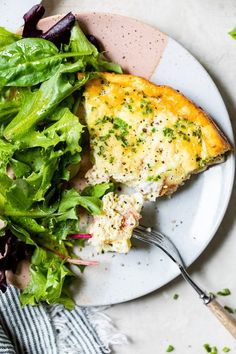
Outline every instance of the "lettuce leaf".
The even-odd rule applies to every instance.
[[[102,196],[112,190],[113,184],[105,183],[85,188],[81,194],[69,185],[72,165],[80,163],[82,150],[83,126],[76,115],[78,103],[82,95],[82,90],[86,82],[97,75],[96,71],[107,70],[121,72],[120,66],[108,61],[87,38],[77,24],[72,31],[70,42],[59,49],[51,42],[37,38],[21,39],[0,28],[0,217],[5,223],[0,236],[15,239],[33,254],[30,267],[31,279],[26,289],[21,293],[21,303],[35,305],[44,300],[49,304],[62,303],[69,309],[73,308],[73,302],[68,291],[68,287],[74,275],[67,266],[66,258],[74,257],[73,247],[77,241],[68,236],[81,232],[79,212],[82,207],[94,216],[102,211]],[[3,278],[0,288],[5,289],[5,270],[4,266],[0,271]],[[78,71],[83,73],[79,81],[77,77]],[[10,41],[5,46],[8,36]],[[6,246],[4,241],[1,248]]]
[[[2,27],[0,27],[0,49],[1,49],[13,43],[14,43],[20,39],[21,39],[21,36],[17,34],[9,32],[9,31]]]
[[[98,71],[110,71],[122,74],[122,70],[120,65],[109,61],[106,59],[103,53],[99,53],[97,49],[87,38],[79,26],[78,21],[73,28],[71,32],[71,36],[69,45],[66,50],[83,55],[84,65],[87,71],[90,65],[94,70]]]
[[[51,252],[46,251],[40,248],[36,248],[31,259],[30,271],[31,277],[30,281],[27,287],[20,294],[21,305],[36,305],[43,300],[49,304],[63,304],[66,308],[70,310],[74,308],[74,303],[69,294],[63,289],[68,288],[74,275],[65,265],[63,260],[62,260],[56,255]]]
[[[4,137],[10,141],[19,141],[23,146],[23,137],[26,137],[29,132],[33,131],[36,125],[43,121],[48,115],[52,114],[53,110],[66,98],[79,89],[92,77],[92,74],[87,74],[80,80],[76,80],[74,75],[68,75],[68,69],[69,71],[71,66],[61,65],[60,69],[48,80],[43,83],[38,90],[29,94],[22,106],[22,107],[18,114],[4,130]]]
[[[114,191],[114,184],[112,183],[99,183],[101,184],[92,185],[85,188],[82,192],[82,196],[91,196],[99,198],[102,198],[106,193]]]
[[[47,80],[56,73],[64,60],[70,58],[83,56],[85,53],[71,52],[65,53],[59,52],[58,48],[51,42],[47,40],[39,38],[24,38],[3,48],[0,52],[0,87],[7,86],[27,87],[36,85]]]
[[[85,56],[95,55],[96,56],[98,55],[98,51],[96,47],[89,41],[81,29],[78,23],[78,21],[74,26],[71,31],[71,34],[69,46],[67,49],[68,50],[72,52],[75,52],[80,53]]]
[[[9,87],[2,89],[1,93],[0,94],[0,126],[3,127],[7,125],[11,120],[13,118],[14,118],[19,111],[23,100],[24,96],[28,90],[27,89],[15,88],[7,88]]]
[[[26,38],[11,44],[4,48],[0,53],[0,86],[24,86],[24,87],[36,85],[40,82],[45,81],[57,71],[62,61],[61,53],[60,55],[56,46],[52,43],[43,39],[35,38],[34,39]]]

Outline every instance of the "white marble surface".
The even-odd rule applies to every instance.
[[[236,127],[236,43],[226,34],[236,23],[236,5],[234,0],[145,0],[117,0],[70,0],[62,1],[56,0],[44,2],[48,9],[48,14],[54,14],[59,12],[76,11],[94,11],[111,12],[134,17],[156,26],[183,44],[205,67],[213,77],[222,94],[230,114],[235,129]],[[231,348],[231,353],[236,353],[236,345],[234,340],[201,303],[192,290],[182,279],[177,279],[175,282],[152,294],[138,300],[123,304],[117,305],[107,311],[110,316],[115,319],[118,327],[130,337],[130,345],[116,348],[116,354],[160,354],[165,352],[166,346],[170,343],[174,345],[176,354],[184,354],[191,353],[196,354],[205,353],[202,345],[206,342],[217,345],[219,349],[226,345]],[[232,291],[232,296],[222,299],[222,303],[236,307],[236,222],[235,217],[236,195],[236,188],[226,215],[222,224],[215,237],[199,260],[191,268],[191,274],[205,287],[213,292],[228,286]],[[176,301],[172,299],[173,293],[178,293],[181,297]]]
[[[84,11],[94,11],[111,12],[134,17],[157,27],[180,42],[202,63],[212,76],[221,92],[229,111],[234,129],[236,129],[236,43],[226,34],[236,23],[236,5],[235,0],[126,0],[115,1],[111,0],[44,0],[44,4],[47,8],[47,15],[67,12],[72,10],[77,12]],[[236,353],[236,343],[226,331],[201,303],[192,290],[180,278],[164,288],[143,298],[128,303],[117,305],[106,311],[115,320],[118,327],[130,337],[130,345],[115,348],[117,354],[163,354],[168,344],[174,344],[176,354],[200,354],[205,352],[202,346],[207,342],[218,347],[221,354],[223,346],[231,347],[231,354]],[[236,221],[235,217],[236,197],[236,187],[234,192],[226,215],[219,230],[205,252],[191,268],[191,274],[204,288],[215,291],[228,286],[232,290],[232,295],[221,299],[222,303],[236,308]],[[180,296],[178,300],[172,300],[173,293],[178,293]]]

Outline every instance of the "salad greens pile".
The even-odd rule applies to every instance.
[[[74,23],[69,36],[61,33],[61,44],[58,39],[68,16],[60,21],[59,32],[54,28],[45,34],[38,30],[32,16],[42,8],[41,4],[31,10],[30,16],[23,16],[29,21],[26,27],[28,37],[30,32],[30,23],[34,25],[32,34],[40,38],[24,38],[20,35],[11,33],[0,27],[0,220],[0,290],[5,291],[7,286],[5,270],[16,271],[17,263],[26,257],[30,257],[30,280],[28,286],[20,293],[21,303],[34,305],[43,300],[50,304],[61,303],[70,309],[74,307],[69,292],[69,285],[74,275],[69,267],[70,263],[82,266],[94,263],[81,260],[72,252],[77,241],[72,235],[80,233],[78,206],[84,208],[93,215],[101,212],[102,204],[101,199],[104,194],[111,190],[112,184],[102,184],[86,188],[81,194],[67,184],[73,176],[71,166],[80,164],[83,141],[84,128],[76,114],[81,95],[81,91],[86,82],[97,75],[99,71],[109,70],[121,73],[119,65],[107,61],[104,56],[87,38],[80,28],[73,15],[69,14],[70,23]],[[82,73],[79,80],[77,76],[78,72]],[[68,33],[68,22],[65,28]]]

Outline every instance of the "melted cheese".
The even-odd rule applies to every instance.
[[[94,166],[88,171],[86,178],[90,184],[104,182],[112,180],[134,187],[144,195],[146,199],[153,200],[158,196],[171,193],[188,178],[192,173],[196,173],[215,161],[215,159],[230,149],[230,145],[205,113],[182,95],[170,87],[157,86],[141,78],[129,75],[121,75],[104,73],[101,78],[94,79],[87,84],[84,95],[85,103],[86,120],[90,135],[90,141],[93,154]]]
[[[111,192],[103,197],[103,210],[101,215],[95,216],[93,221],[88,230],[93,236],[90,240],[90,243],[95,247],[98,252],[105,251],[113,251],[121,253],[126,253],[130,250],[131,244],[130,238],[131,238],[133,230],[138,224],[143,201],[141,195],[137,193],[131,196],[125,195],[118,195]]]

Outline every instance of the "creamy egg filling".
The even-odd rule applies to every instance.
[[[93,221],[89,227],[89,233],[93,234],[89,242],[95,247],[98,252],[107,251],[112,251],[120,253],[128,253],[131,247],[131,239],[134,228],[138,225],[141,210],[143,203],[143,197],[138,193],[131,195],[127,195],[123,194],[119,195],[111,192],[103,197],[103,209],[101,215],[95,216]]]

